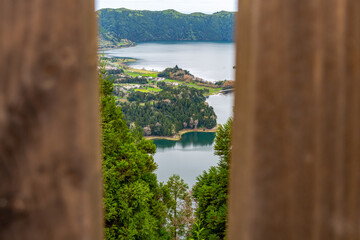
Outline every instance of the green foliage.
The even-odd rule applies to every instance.
[[[165,186],[166,186],[170,195],[170,200],[168,203],[168,228],[170,235],[172,239],[178,239],[189,235],[190,232],[188,231],[191,226],[193,222],[193,217],[192,200],[190,195],[188,191],[188,185],[184,183],[184,179],[181,179],[179,175],[172,175],[169,179]]]
[[[141,78],[137,77],[133,78],[129,77],[125,77],[121,80],[118,80],[117,83],[125,83],[140,84],[147,84],[148,82],[149,81],[145,78]]]
[[[107,70],[105,71],[109,74],[119,74],[124,73],[124,70],[122,69],[118,69],[114,70]]]
[[[202,233],[204,229],[205,228],[201,227],[201,221],[199,220],[193,224],[195,224],[194,232],[196,237],[196,240],[205,240],[206,239],[201,238],[201,233]],[[195,239],[192,238],[191,240],[195,240]]]
[[[126,47],[135,46],[135,43],[134,43],[127,39],[123,39],[116,37],[115,33],[109,32],[99,25],[99,40],[98,38],[100,48],[107,48]]]
[[[223,168],[229,168],[230,155],[231,151],[231,135],[232,119],[230,118],[225,125],[220,125],[216,133],[215,143],[214,147],[215,155],[220,156],[220,159],[219,166]]]
[[[212,240],[219,239],[224,239],[226,235],[227,213],[227,196],[228,186],[229,164],[231,144],[231,129],[232,121],[230,118],[227,123],[219,127],[216,134],[214,150],[216,155],[220,156],[220,161],[217,167],[212,167],[197,178],[197,182],[193,189],[193,195],[195,200],[198,204],[198,208],[196,210],[196,216],[198,220],[203,225],[203,230],[197,235],[195,230],[192,235],[206,239]]]
[[[192,41],[233,41],[233,34],[235,13],[222,11],[211,15],[199,13],[187,14],[180,13],[174,10],[156,11],[146,11],[130,10],[121,8],[119,9],[102,9],[97,11],[98,17],[100,38],[106,40],[114,42],[119,42],[123,39],[128,39],[135,42],[158,41],[179,41],[183,40]]]
[[[163,91],[155,93],[135,91],[129,94],[128,99],[131,103],[121,103],[121,106],[128,124],[134,124],[144,129],[144,135],[149,135],[168,136],[173,135],[180,130],[186,128],[197,128],[201,127],[212,128],[216,126],[216,115],[212,107],[206,104],[204,94],[206,91],[185,86],[171,87],[159,84]]]
[[[179,79],[179,80],[185,76],[183,75],[188,75],[192,78],[191,79],[195,77],[187,70],[184,70],[180,68],[176,65],[174,68],[167,68],[161,72],[159,74],[158,72],[158,77],[163,77],[169,79]]]
[[[157,168],[153,158],[156,148],[152,142],[145,139],[135,131],[130,131],[127,126],[120,108],[115,106],[115,100],[112,94],[113,90],[112,82],[108,78],[102,62],[99,77],[101,88],[101,112],[103,169],[104,189],[105,225],[105,239],[169,239],[169,235],[165,228],[167,211],[164,201],[168,198],[162,186],[158,184],[156,175],[152,172]]]

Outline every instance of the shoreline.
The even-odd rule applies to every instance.
[[[217,130],[220,124],[217,124],[214,128],[210,129],[205,128],[189,129],[183,129],[178,132],[174,135],[170,136],[156,136],[152,135],[148,136],[142,136],[146,139],[151,140],[160,140],[179,141],[182,139],[182,135],[183,135],[190,132],[211,132],[215,133]],[[116,57],[114,58],[118,58],[122,60],[120,64],[124,67],[129,71],[141,74],[157,74],[161,71],[159,71],[152,69],[150,70],[145,68],[141,69],[135,68],[129,65],[128,64],[132,62],[135,62],[139,59],[128,57]],[[231,92],[235,89],[232,88],[228,89],[223,89],[211,92],[204,94],[206,98],[211,95],[226,94],[227,92]],[[181,83],[184,85],[189,87],[193,87],[185,83]],[[129,47],[135,47],[136,45],[134,46],[126,46]],[[118,47],[121,48],[125,48],[123,47]],[[177,81],[181,81],[179,80],[174,80]],[[200,85],[196,85],[199,86],[200,88]],[[131,60],[129,61],[126,60]]]
[[[135,47],[136,45],[136,44],[134,45],[123,45],[112,47],[99,47],[98,45],[98,52],[100,51],[109,50],[113,50],[125,48]]]
[[[217,124],[214,128],[210,129],[203,128],[191,129],[183,129],[179,131],[179,132],[172,136],[143,136],[148,140],[163,140],[176,141],[180,141],[183,135],[190,132],[216,132],[219,126],[219,124]]]

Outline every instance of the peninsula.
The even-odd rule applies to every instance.
[[[205,100],[207,95],[215,94],[233,87],[233,81],[226,81],[210,82],[194,76],[188,71],[176,66],[172,68],[167,68],[161,72],[150,71],[130,68],[125,63],[136,59],[118,58],[105,58],[107,63],[105,68],[107,72],[114,84],[113,92],[115,96],[117,105],[122,108],[126,122],[130,128],[140,130],[145,137],[153,139],[158,138],[162,138],[170,140],[179,140],[182,134],[192,131],[211,132],[215,132],[217,126],[216,115],[212,107],[207,104]]]

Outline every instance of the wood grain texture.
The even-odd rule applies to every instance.
[[[235,111],[232,141],[233,147],[231,166],[229,221],[229,240],[360,240],[360,1],[352,0],[239,0],[240,11],[237,21],[237,61]]]
[[[31,239],[103,239],[102,230],[101,171],[98,86],[96,68],[97,64],[96,51],[96,24],[93,0],[0,0],[0,240]]]

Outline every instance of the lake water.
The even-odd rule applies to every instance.
[[[218,165],[219,157],[213,154],[213,148],[215,136],[215,133],[191,132],[183,135],[181,141],[157,140],[153,140],[157,147],[157,151],[154,157],[158,165],[158,169],[156,171],[159,180],[164,182],[168,180],[168,178],[174,174],[179,174],[189,186],[193,186],[196,181],[196,177],[212,166]],[[225,123],[229,117],[233,115],[232,112],[234,97],[233,93],[226,94],[221,94],[209,96],[207,100],[213,107],[218,117],[217,121],[221,124]]]
[[[234,80],[234,68],[235,54],[234,43],[230,42],[150,42],[148,43],[140,43],[134,47],[110,50],[103,51],[107,55],[117,57],[129,57],[137,59],[137,61],[129,64],[131,66],[135,68],[144,68],[150,70],[154,70],[161,71],[168,67],[173,67],[177,65],[181,68],[188,70],[194,75],[209,81],[228,80]]]
[[[137,58],[136,62],[131,64],[132,67],[149,69],[160,70],[177,65],[182,68],[188,70],[196,76],[212,81],[228,79],[234,79],[234,69],[233,71],[235,51],[233,43],[215,42],[158,42],[154,43],[141,43],[134,47],[104,51],[104,53],[111,56]],[[154,141],[157,147],[157,151],[154,158],[158,165],[158,169],[156,171],[159,181],[166,182],[171,175],[178,174],[190,186],[194,185],[196,181],[196,177],[211,166],[215,166],[219,162],[219,157],[213,154],[213,149],[215,133],[192,132],[183,135],[181,141],[157,140]],[[213,107],[216,114],[217,114],[217,123],[224,124],[232,114],[233,106],[233,93],[208,96],[207,102]]]

